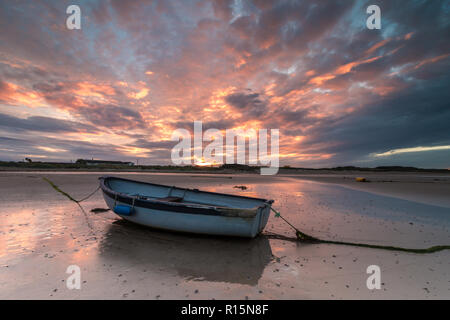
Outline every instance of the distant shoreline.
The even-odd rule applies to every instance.
[[[260,167],[234,164],[228,164],[213,167],[207,166],[181,166],[159,165],[136,165],[132,166],[126,165],[86,165],[74,163],[20,162],[10,162],[0,161],[0,171],[7,172],[27,171],[31,172],[38,171],[51,171],[64,172],[68,171],[75,172],[96,172],[101,171],[128,172],[150,172],[173,173],[196,173],[219,174],[237,174],[241,173],[250,174],[260,174]],[[329,168],[300,168],[285,166],[279,168],[278,174],[306,174],[311,173],[315,174],[350,173],[356,173],[360,172],[369,173],[433,173],[450,174],[450,170],[446,169],[431,169],[410,167],[394,166],[386,166],[371,168],[348,166]]]

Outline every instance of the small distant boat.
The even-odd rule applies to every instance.
[[[248,237],[252,238],[258,235],[265,227],[269,217],[272,200],[202,191],[195,189],[182,188],[137,181],[115,177],[100,177],[100,185],[106,202],[109,208],[118,215],[127,220],[143,225],[151,227],[175,231],[214,235]]]

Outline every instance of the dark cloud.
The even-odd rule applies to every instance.
[[[0,147],[2,155],[2,160],[12,160],[16,161],[25,157],[29,157],[34,161],[60,161],[75,160],[79,158],[90,158],[110,160],[118,160],[135,161],[137,157],[122,155],[119,151],[121,146],[108,143],[97,144],[92,142],[72,140],[27,136],[23,138],[0,137]],[[55,150],[52,153],[44,148],[50,148]]]
[[[450,132],[447,127],[450,122],[450,109],[448,105],[450,94],[448,87],[450,83],[450,77],[446,76],[413,90],[409,88],[369,105],[351,114],[336,121],[315,127],[314,132],[310,132],[313,138],[308,141],[309,146],[319,145],[323,143],[330,143],[335,146],[326,146],[321,152],[327,152],[336,153],[340,161],[347,163],[355,163],[355,159],[362,159],[373,153],[382,153],[390,150],[420,146],[450,145]],[[372,159],[374,163],[382,163],[390,159]],[[446,166],[446,161],[441,161],[439,167]],[[417,157],[417,154],[409,154],[410,157]]]
[[[202,130],[205,131],[209,129],[212,129],[225,130],[229,128],[233,128],[237,124],[240,122],[230,119],[224,119],[226,120],[210,121],[202,121]],[[194,126],[194,121],[176,121],[178,122],[171,123],[171,127],[173,130],[180,129],[185,129],[189,131],[189,132],[193,132]],[[194,120],[197,121],[201,121],[201,119],[199,120]]]
[[[140,148],[157,149],[164,149],[169,150],[173,148],[178,142],[179,141],[170,141],[172,140],[166,141],[150,141],[143,139],[139,139],[134,142],[133,146],[140,147]]]
[[[40,92],[48,94],[52,93],[51,94],[59,92],[63,90],[63,85],[59,84],[41,83],[37,83],[33,85],[33,89]]]
[[[77,109],[77,113],[79,114],[90,123],[96,126],[112,128],[119,128],[124,129],[129,128],[133,128],[144,125],[143,117],[137,112],[133,110],[123,107],[112,105],[104,105],[98,104],[87,107],[81,107]]]
[[[0,114],[0,128],[4,130],[13,131],[23,131],[46,132],[51,132],[55,133],[60,132],[95,132],[98,130],[93,126],[76,122],[52,118],[48,117],[36,116],[29,117],[24,119],[15,117],[5,114]]]
[[[240,111],[245,112],[248,116],[255,117],[259,117],[264,114],[265,114],[266,110],[267,103],[262,100],[259,93],[243,93],[237,92],[239,93],[234,93],[226,96],[225,101]]]

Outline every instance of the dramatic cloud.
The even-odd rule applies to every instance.
[[[61,132],[96,132],[95,128],[92,126],[76,122],[46,117],[38,116],[29,117],[25,119],[23,119],[4,114],[0,114],[0,128],[9,131],[23,131],[46,132]]]
[[[148,164],[170,164],[171,132],[179,127],[192,130],[194,121],[203,121],[203,129],[260,128],[280,128],[281,164],[311,167],[346,165],[374,166],[391,164],[449,168],[450,122],[450,74],[450,5],[446,0],[420,1],[386,0],[382,1],[322,0],[243,1],[233,0],[208,1],[132,0],[80,1],[82,30],[67,30],[65,23],[67,6],[74,3],[64,1],[5,1],[0,4],[0,160],[17,160],[26,157],[54,160],[70,160],[87,157],[135,161]],[[371,4],[380,5],[382,17],[382,30],[369,30],[366,26],[366,7]]]

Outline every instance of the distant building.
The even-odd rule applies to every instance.
[[[91,160],[79,159],[75,162],[78,164],[84,164],[89,166],[108,165],[119,165],[134,166],[134,163],[132,162],[113,161],[101,160]]]

